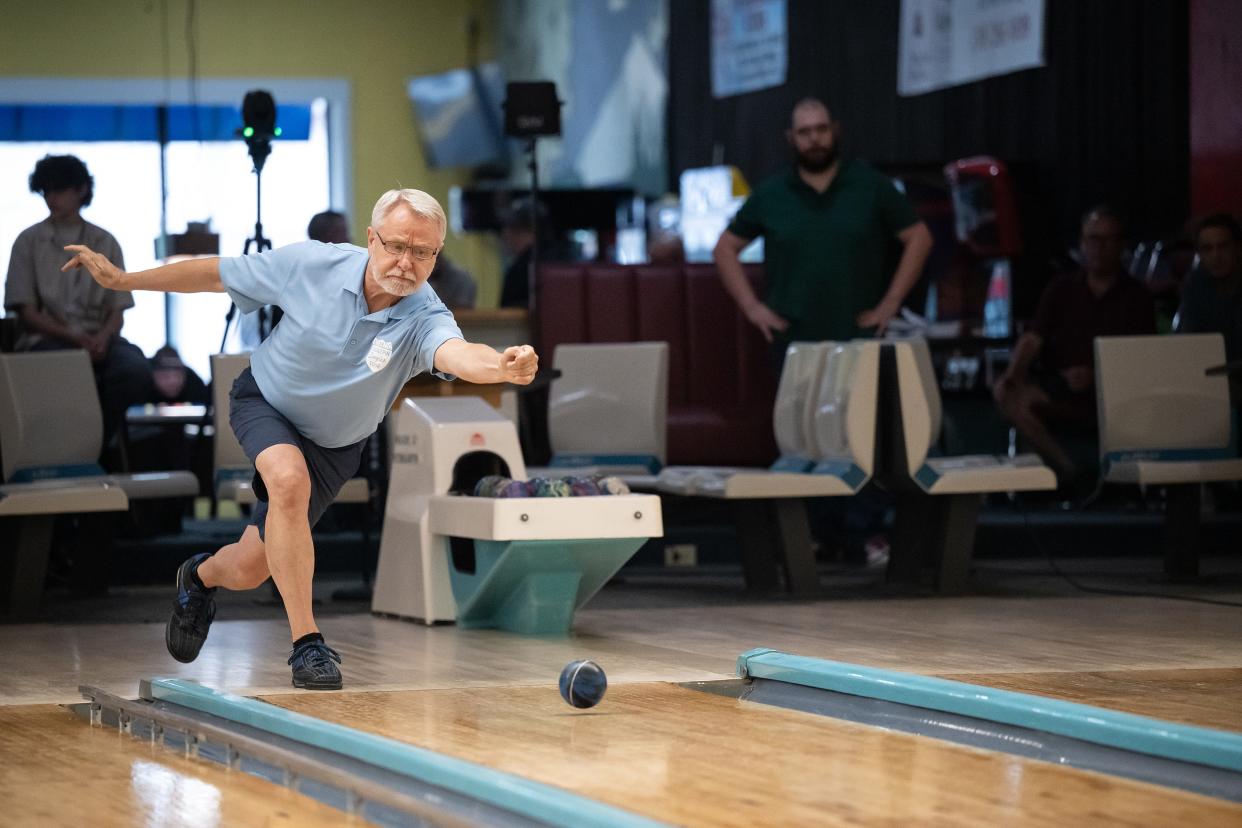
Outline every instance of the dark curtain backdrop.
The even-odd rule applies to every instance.
[[[1185,1],[1163,0],[1048,0],[1045,27],[1045,66],[910,98],[898,97],[896,83],[900,0],[788,0],[789,68],[786,86],[718,100],[712,98],[710,76],[710,0],[670,0],[669,71],[669,127],[671,190],[681,170],[721,161],[737,166],[752,183],[786,165],[790,155],[783,135],[793,101],[808,94],[824,98],[845,130],[844,150],[889,171],[936,170],[949,160],[977,154],[992,154],[1011,164],[1022,195],[1023,222],[1032,246],[1057,250],[1075,239],[1079,214],[1096,202],[1112,203],[1127,217],[1134,238],[1156,237],[1180,230],[1188,208],[1188,18]]]

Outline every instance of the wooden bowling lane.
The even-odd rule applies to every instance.
[[[0,707],[0,803],[4,803],[0,823],[9,826],[135,826],[172,825],[190,828],[201,826],[300,826],[360,825],[369,824],[290,790],[245,773],[229,771],[222,766],[136,740],[111,728],[93,727],[64,707],[53,705]]]
[[[1187,724],[1242,733],[1242,669],[1222,669],[1118,670],[1091,672],[1047,672],[946,674],[943,678],[1002,689],[1039,695]]]
[[[550,784],[656,819],[683,825],[899,825],[1242,824],[1242,805],[1189,793],[705,693],[666,683],[614,685],[597,708],[577,712],[562,702],[554,685],[269,696],[264,701]]]

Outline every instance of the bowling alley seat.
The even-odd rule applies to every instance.
[[[552,355],[560,344],[668,342],[667,429],[667,464],[766,466],[775,456],[770,419],[772,400],[776,384],[768,345],[727,293],[713,265],[639,266],[593,263],[550,263],[541,264],[533,288],[536,292],[533,334],[541,354]],[[762,274],[748,265],[747,274],[757,291],[762,292]]]
[[[1238,458],[1237,439],[1232,420],[1227,376],[1206,376],[1206,369],[1225,363],[1224,339],[1220,334],[1100,337],[1095,340],[1095,368],[1101,475],[1106,483],[1166,486],[1165,573],[1171,577],[1195,577],[1198,573],[1196,539],[1199,520],[1201,483],[1242,480],[1242,459]]]
[[[553,454],[549,467],[527,468],[529,477],[602,474],[620,476],[633,487],[652,488],[665,459],[668,382],[668,344],[663,342],[556,345],[552,365],[561,374],[550,387],[547,419],[549,440]]]
[[[671,494],[728,498],[775,498],[850,495],[857,493],[869,478],[873,460],[878,343],[860,341],[849,343],[791,343],[773,406],[773,429],[780,455],[769,469],[679,466],[666,468],[659,476],[658,490]]]
[[[237,440],[229,423],[229,394],[235,380],[249,365],[249,354],[215,354],[210,357],[211,371],[214,436],[213,459],[213,494],[216,501],[232,501],[242,505],[253,505],[257,500],[252,488],[254,467]],[[333,503],[370,504],[370,486],[366,477],[355,477],[348,480]],[[369,516],[364,522],[364,537],[367,533]]]
[[[773,425],[780,456],[769,469],[714,467],[669,467],[661,472],[656,490],[669,495],[722,498],[732,503],[742,546],[747,585],[752,589],[769,590],[777,587],[776,559],[781,559],[788,591],[800,596],[813,596],[819,589],[811,536],[802,497],[853,496],[870,480],[874,464],[879,342],[859,341],[847,343],[793,343],[789,347],[773,407]],[[779,548],[773,548],[774,537],[780,537]]]
[[[888,459],[897,492],[897,516],[888,571],[890,581],[917,580],[925,564],[937,565],[936,584],[941,593],[958,593],[965,589],[973,549],[978,511],[985,493],[1053,490],[1057,487],[1054,472],[1034,453],[1012,457],[988,455],[934,456],[934,449],[941,437],[942,411],[940,392],[927,342],[920,338],[894,342],[891,347],[896,379],[882,395],[891,433],[892,456]],[[893,373],[882,369],[884,377]]]
[[[0,489],[0,516],[22,516],[17,555],[5,563],[10,606],[26,613],[36,608],[46,570],[52,520],[56,514],[127,510],[130,500],[195,496],[198,492],[197,478],[187,470],[126,474],[108,474],[96,463],[102,449],[103,421],[89,356],[80,350],[0,354],[0,443],[2,447],[4,484]]]

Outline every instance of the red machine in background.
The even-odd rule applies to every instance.
[[[988,337],[1005,338],[1012,334],[1011,285],[1012,263],[1024,250],[1013,181],[1004,162],[988,156],[978,156],[950,162],[943,168],[953,206],[955,236],[958,244],[949,269],[929,290],[934,292],[928,303],[938,321],[983,319],[983,334]]]

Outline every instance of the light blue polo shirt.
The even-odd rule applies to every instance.
[[[433,370],[434,353],[447,339],[464,338],[451,313],[427,283],[392,306],[370,314],[362,288],[368,253],[364,248],[346,244],[331,245],[309,241],[254,255],[219,259],[220,279],[240,311],[251,312],[266,304],[278,305],[285,314],[271,335],[252,353],[252,374],[265,399],[297,428],[303,436],[328,449],[354,444],[373,433],[410,377],[427,371],[448,380],[454,377]]]

